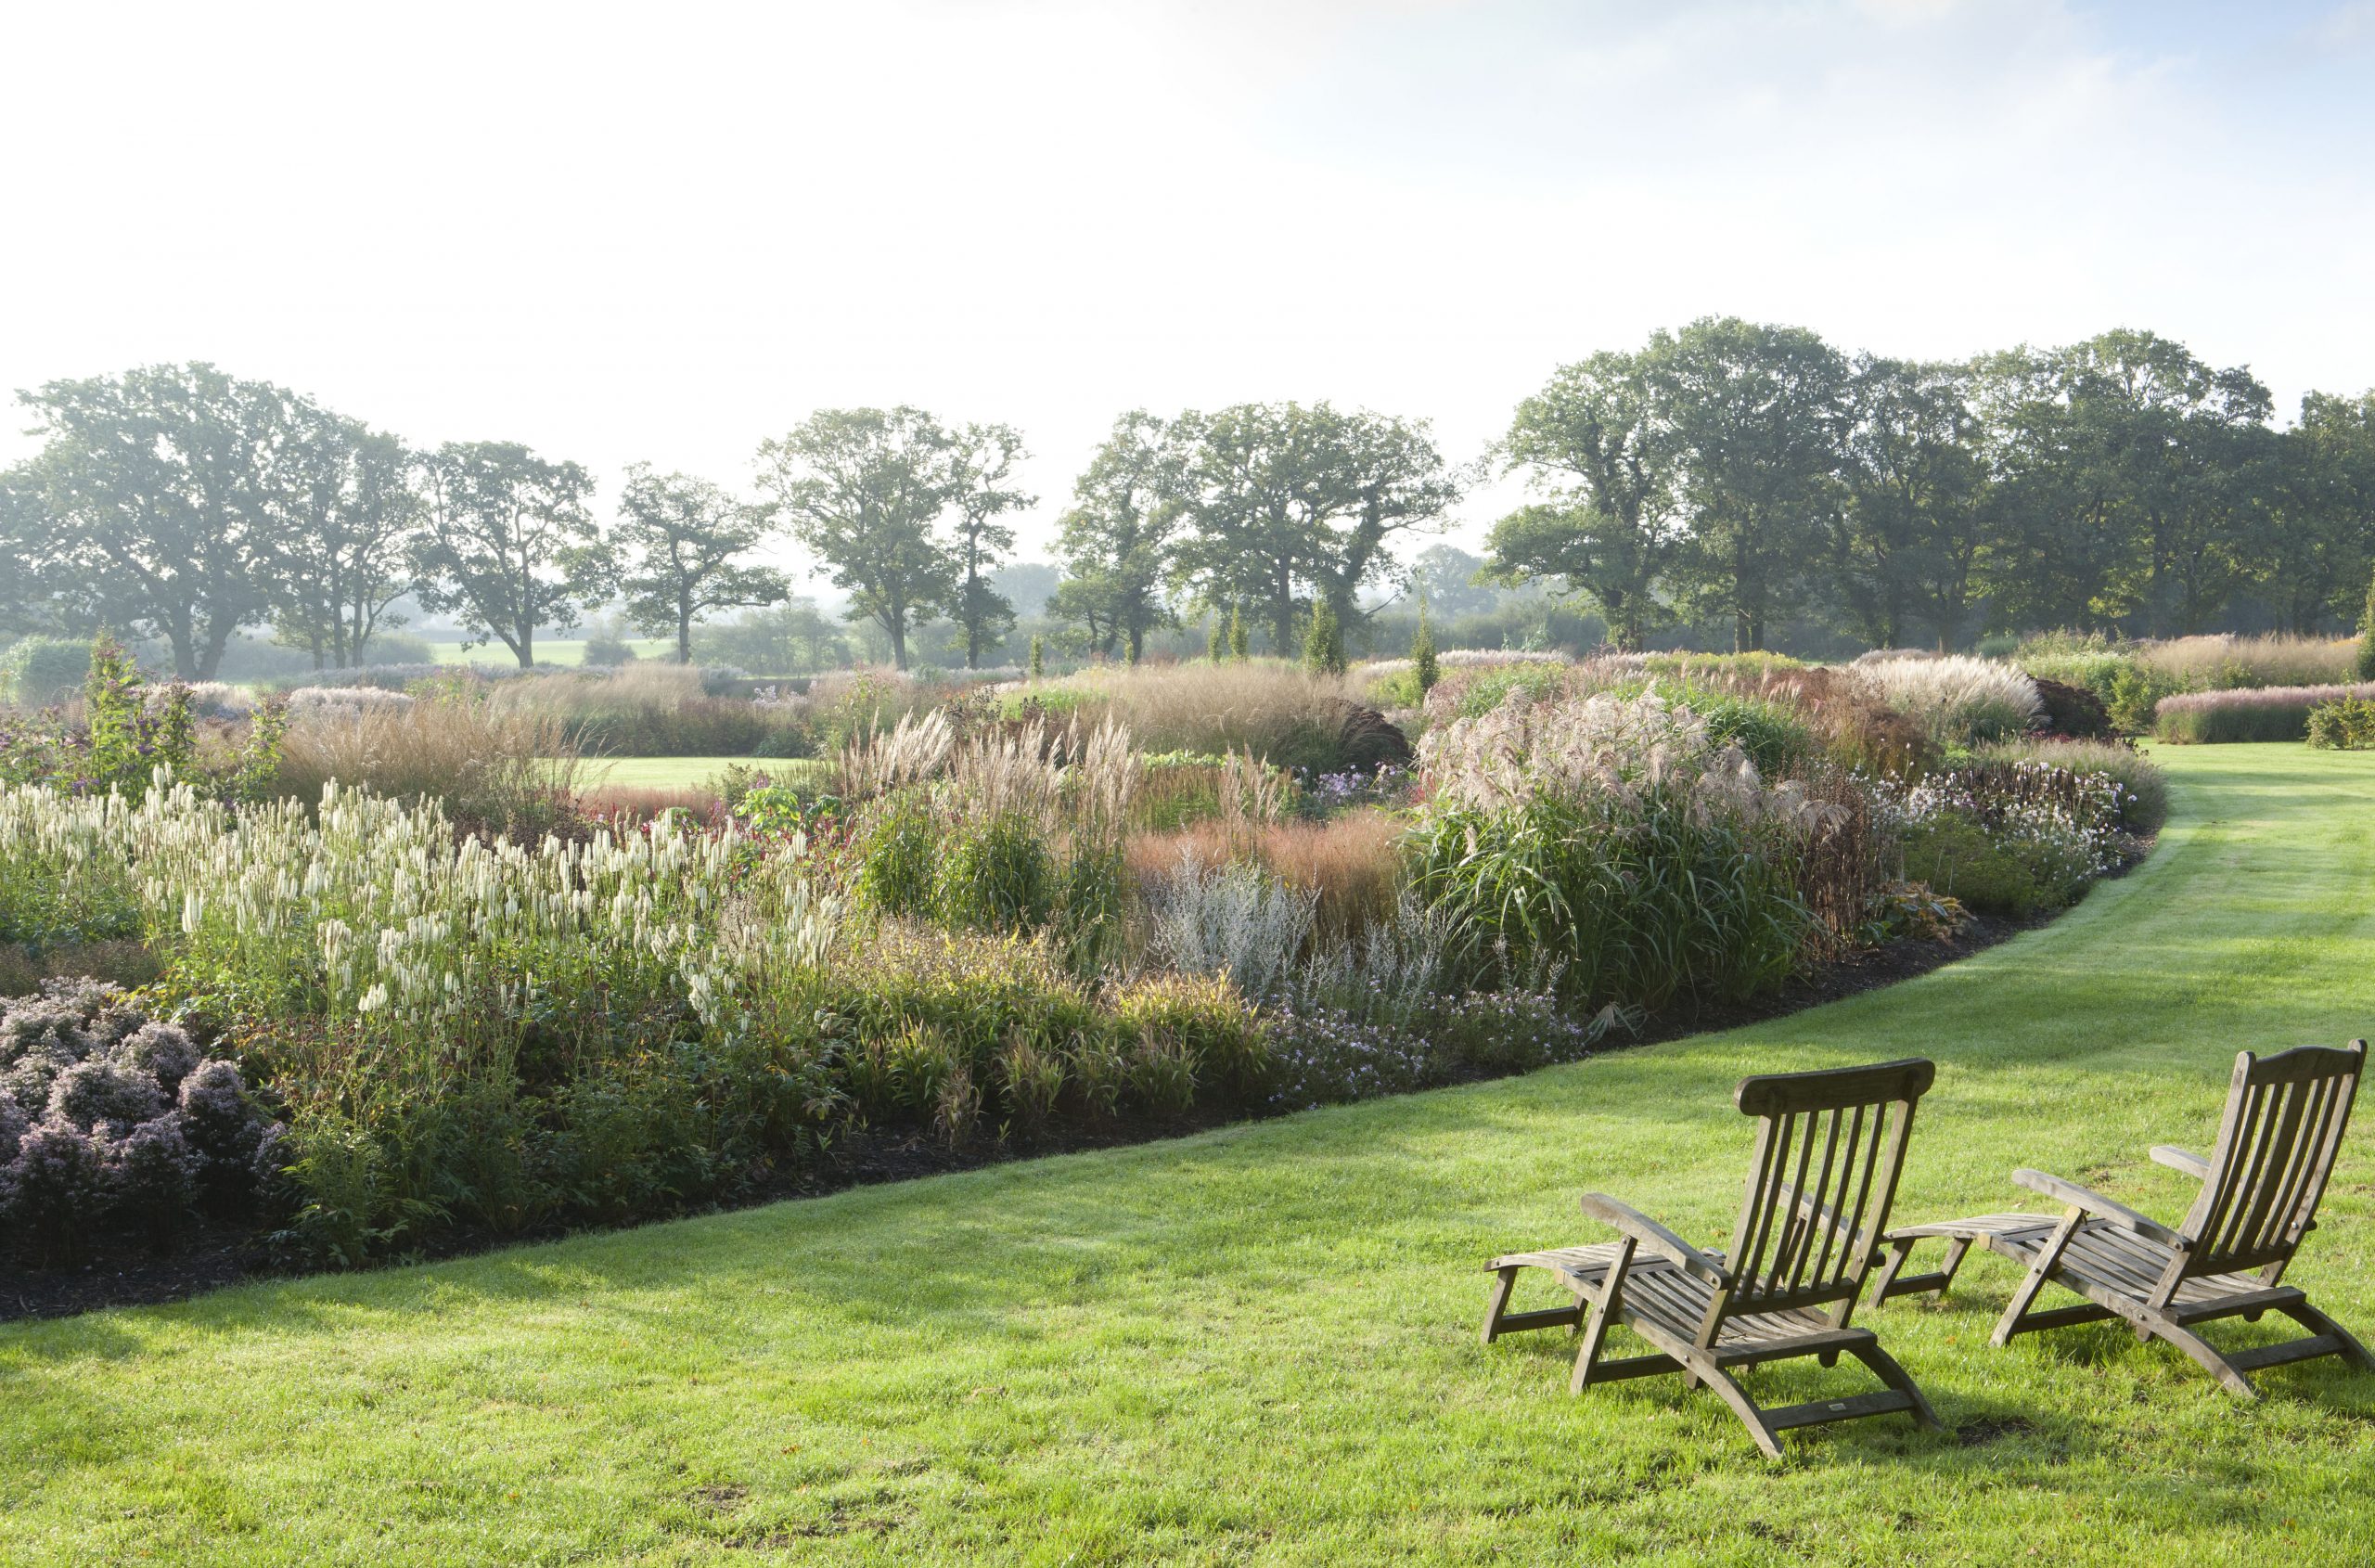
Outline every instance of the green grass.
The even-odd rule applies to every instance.
[[[474,663],[516,664],[516,656],[499,642],[491,642],[466,649],[457,640],[430,643],[434,662],[449,664]],[[578,666],[584,662],[584,639],[539,640],[533,651],[538,665]],[[624,638],[638,659],[674,659],[675,645],[672,638]]]
[[[2021,1206],[2008,1169],[2035,1163],[2174,1219],[2186,1183],[2145,1158],[2155,1140],[2207,1149],[2233,1053],[2375,1033],[2375,760],[2292,747],[2235,746],[2166,753],[2176,811],[2154,858],[2055,924],[1918,981],[1788,1019],[1503,1081],[1231,1128],[1181,1141],[1030,1163],[404,1270],[239,1288],[184,1305],[0,1329],[0,1556],[20,1561],[691,1562],[2352,1562],[2375,1556],[2375,1381],[2329,1359],[2261,1373],[2262,1403],[2240,1405],[2176,1353],[2101,1324],[1988,1348],[1987,1330],[2016,1279],[2001,1259],[1974,1257],[1949,1305],[1897,1303],[1868,1316],[1959,1433],[1922,1434],[1899,1417],[1819,1430],[1767,1462],[1716,1398],[1653,1379],[1567,1397],[1565,1335],[1474,1343],[1491,1253],[1598,1237],[1574,1212],[1579,1190],[1608,1189],[1714,1245],[1738,1205],[1750,1127],[1728,1105],[1739,1075],[1926,1053],[1939,1060],[1897,1212],[1906,1219]],[[2294,1278],[2362,1334],[2375,1330],[2375,1122],[2356,1133]],[[1871,1386],[1859,1370],[1796,1364],[1751,1375],[1767,1403]],[[2228,1343],[2278,1335],[2273,1322],[2212,1329]]]
[[[580,784],[653,788],[697,787],[707,784],[727,766],[743,765],[763,769],[782,782],[790,782],[820,767],[815,760],[756,759],[749,757],[722,756],[718,757],[651,757],[588,758],[580,765]]]

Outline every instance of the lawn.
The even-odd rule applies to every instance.
[[[580,765],[579,782],[585,787],[607,785],[626,788],[689,788],[706,785],[730,765],[755,767],[786,783],[819,766],[812,760],[780,760],[729,756],[702,757],[590,757]]]
[[[1655,1379],[1567,1397],[1564,1335],[1474,1343],[1489,1253],[1586,1236],[1574,1195],[1605,1189],[1714,1245],[1738,1202],[1750,1129],[1727,1099],[1740,1074],[1930,1054],[1941,1073],[1917,1124],[1901,1217],[2020,1206],[2008,1169],[2039,1164],[2175,1219],[2186,1183],[2145,1158],[2156,1140],[2207,1149],[2233,1053],[2375,1033],[2375,759],[2275,745],[2166,751],[2178,809],[2154,858],[2053,925],[1918,981],[1789,1019],[1488,1084],[1236,1127],[1178,1142],[1043,1161],[410,1269],[242,1288],[181,1305],[0,1329],[0,1557],[10,1561],[687,1562],[2343,1562],[2375,1558],[2375,1381],[2328,1359],[2264,1372],[2260,1405],[2237,1404],[2178,1354],[2103,1324],[1987,1348],[1987,1330],[2016,1279],[2000,1259],[1974,1258],[1947,1305],[1895,1303],[1869,1317],[1954,1431],[1922,1434],[1900,1418],[1818,1430],[1768,1462],[1714,1397]],[[2293,1279],[2363,1334],[2375,1330],[2375,1121],[2356,1133]],[[1766,1403],[1870,1386],[1859,1370],[1797,1364],[1752,1375]],[[2287,1332],[2269,1323],[2211,1330],[2224,1343]]]
[[[430,643],[432,660],[441,664],[481,663],[516,664],[516,656],[499,642],[492,641],[467,648],[457,641]],[[538,639],[533,652],[538,665],[576,666],[584,662],[584,638],[571,639]],[[626,646],[635,651],[638,659],[674,659],[675,648],[674,638],[624,638]]]

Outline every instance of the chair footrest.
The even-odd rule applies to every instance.
[[[1833,1400],[1818,1400],[1765,1411],[1761,1418],[1768,1429],[1778,1432],[1800,1427],[1915,1409],[1914,1402],[1906,1394],[1894,1390],[1886,1390]]]
[[[2107,1307],[2091,1304],[2026,1313],[2009,1330],[2006,1337],[2104,1320],[2119,1316]]]
[[[1584,1310],[1580,1305],[1501,1314],[1494,1322],[1492,1331],[1495,1338],[1510,1333],[1579,1324],[1583,1319]]]
[[[2227,1354],[2226,1359],[2237,1369],[2246,1371],[2343,1353],[2344,1346],[2333,1334],[2321,1333],[2304,1338],[2247,1348]]]
[[[1601,1382],[1684,1371],[1683,1363],[1661,1353],[1597,1361],[1590,1369],[1590,1382],[1596,1385]]]
[[[1891,1280],[1880,1295],[1882,1300],[1900,1295],[1915,1294],[1945,1290],[1951,1282],[1953,1275],[1942,1270],[1934,1270],[1921,1274],[1898,1277]]]

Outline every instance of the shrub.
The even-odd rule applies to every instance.
[[[951,925],[992,932],[1034,932],[1046,924],[1055,914],[1058,887],[1056,856],[1037,822],[1017,811],[1006,811],[958,825],[934,848],[933,905],[939,918]]]
[[[2306,742],[2314,748],[2343,750],[2375,750],[2375,701],[2349,696],[2313,706],[2307,717]]]
[[[2114,732],[2111,713],[2105,702],[2089,688],[2035,675],[2035,680],[2044,710],[2044,726],[2049,733],[2082,739],[2108,739]]]
[[[2168,811],[2166,776],[2130,743],[2119,740],[2082,741],[2055,737],[2034,737],[1980,748],[1971,754],[1974,765],[2001,768],[2023,763],[2040,765],[2077,778],[2099,776],[2114,780],[2118,788],[2117,824],[2127,832],[2151,834],[2165,823]]]
[[[2160,739],[2178,743],[2219,743],[2304,740],[2311,709],[2345,698],[2375,698],[2375,684],[2367,685],[2246,688],[2178,693],[2160,700],[2154,713],[2153,732]]]
[[[2021,855],[1996,841],[1973,820],[1954,815],[1937,815],[1908,825],[1903,833],[1905,878],[1929,886],[1971,909],[2022,919],[2066,901]]]
[[[249,1098],[238,1069],[228,1061],[200,1061],[195,1043],[177,1026],[146,1020],[122,993],[111,985],[51,981],[37,997],[0,1004],[0,1232],[22,1236],[38,1260],[57,1261],[77,1255],[88,1239],[110,1225],[159,1245],[171,1241],[201,1190],[229,1213],[251,1212],[260,1190],[256,1161],[268,1123]]]
[[[35,707],[69,699],[82,688],[90,672],[92,644],[83,640],[37,636],[18,640],[0,658],[0,695],[23,707]]]
[[[581,663],[589,668],[613,668],[636,662],[636,651],[615,626],[602,626],[590,629],[584,641],[581,652]]]
[[[2021,759],[1971,764],[1936,774],[1914,785],[1883,786],[1882,797],[1896,818],[1904,845],[1904,874],[1977,909],[2019,916],[2067,903],[2116,861],[2124,789],[2116,778]]]
[[[1280,994],[1309,938],[1319,894],[1316,891],[1291,888],[1259,867],[1242,862],[1212,865],[1188,854],[1170,876],[1146,888],[1150,921],[1149,951],[1161,962],[1188,973],[1225,976],[1239,995],[1260,1001]]]
[[[2045,710],[2034,679],[2014,665],[1959,655],[1937,657],[1894,657],[1857,662],[1854,674],[1887,703],[1915,720],[1934,745],[1949,747],[1999,739],[2029,729],[2042,718]]]

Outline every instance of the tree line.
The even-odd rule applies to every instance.
[[[1493,473],[1522,479],[1529,499],[1491,528],[1483,577],[1503,585],[1540,584],[1593,607],[1623,648],[1678,626],[1724,626],[1737,648],[1763,648],[1783,624],[1816,622],[1875,645],[1962,646],[1984,631],[2055,625],[2150,636],[2216,629],[2245,604],[2283,629],[2309,633],[2350,623],[2375,559],[2375,395],[2308,394],[2294,423],[2276,428],[2268,391],[2243,367],[2214,368],[2178,343],[2138,330],[1940,364],[1845,354],[1807,330],[1712,317],[1560,367],[1477,462],[1448,462],[1425,421],[1288,402],[1120,418],[1076,481],[1055,531],[1063,571],[1045,608],[1092,654],[1136,660],[1150,636],[1192,618],[1260,628],[1275,650],[1298,648],[1313,615],[1351,627],[1412,582],[1396,537],[1443,529],[1462,496]],[[640,464],[625,470],[612,518],[597,521],[589,471],[507,442],[450,443],[426,451],[283,389],[194,363],[49,384],[20,394],[41,448],[0,475],[0,623],[16,632],[144,631],[169,646],[178,675],[210,678],[239,629],[263,625],[324,665],[358,663],[407,595],[533,665],[537,636],[610,603],[689,662],[694,626],[720,610],[783,602],[792,585],[754,556],[786,533],[807,546],[905,669],[913,630],[935,617],[956,624],[969,666],[994,652],[1020,613],[995,584],[1034,497],[1017,482],[1024,440],[1006,424],[948,424],[914,406],[824,410],[756,449],[755,494]]]

